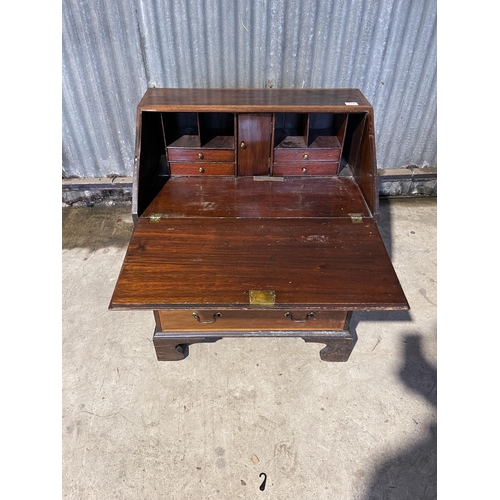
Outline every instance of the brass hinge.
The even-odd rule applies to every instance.
[[[156,223],[160,222],[161,218],[162,218],[162,214],[151,214],[149,217],[150,224],[151,223]]]
[[[361,213],[349,213],[348,215],[350,216],[352,224],[353,223],[361,223],[363,222],[363,218]]]

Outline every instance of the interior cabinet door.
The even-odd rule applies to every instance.
[[[238,175],[243,176],[268,175],[269,171],[271,150],[271,132],[272,116],[270,113],[262,114],[251,113],[253,114],[238,114]]]

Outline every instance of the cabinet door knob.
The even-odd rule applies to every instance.
[[[205,156],[201,153],[199,153],[198,156],[199,159],[203,159],[204,157]]]
[[[204,169],[205,168],[201,167],[198,169],[200,173],[204,173]]]
[[[303,157],[305,160],[309,159],[309,156],[306,152],[303,156]]]
[[[240,144],[240,146],[242,149],[246,149],[247,147],[245,143],[245,142],[242,141]]]
[[[303,173],[306,173],[307,171],[306,167],[303,167],[302,170]]]

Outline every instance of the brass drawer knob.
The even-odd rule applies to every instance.
[[[203,167],[199,167],[199,169],[198,169],[200,173],[204,173],[204,171],[205,171]]]
[[[306,173],[307,171],[306,167],[303,167],[302,170],[303,173]]]
[[[204,157],[205,156],[201,153],[199,153],[198,156],[199,159],[203,159]]]
[[[309,155],[306,153],[304,153],[303,157],[305,160],[309,159]]]
[[[246,146],[245,142],[242,141],[240,144],[240,146],[242,149],[246,149],[247,148],[247,144]]]

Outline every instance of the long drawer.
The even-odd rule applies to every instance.
[[[261,310],[257,311],[249,310],[205,310],[201,311],[191,310],[160,310],[155,313],[158,330],[166,332],[205,331],[275,331],[318,331],[337,331],[343,329],[346,321],[347,312],[341,311],[329,311],[297,310],[291,309],[287,311],[281,310]]]
[[[170,172],[172,176],[186,176],[219,175],[235,175],[235,163],[210,163],[206,162],[202,163],[194,163],[172,162],[170,164]]]

